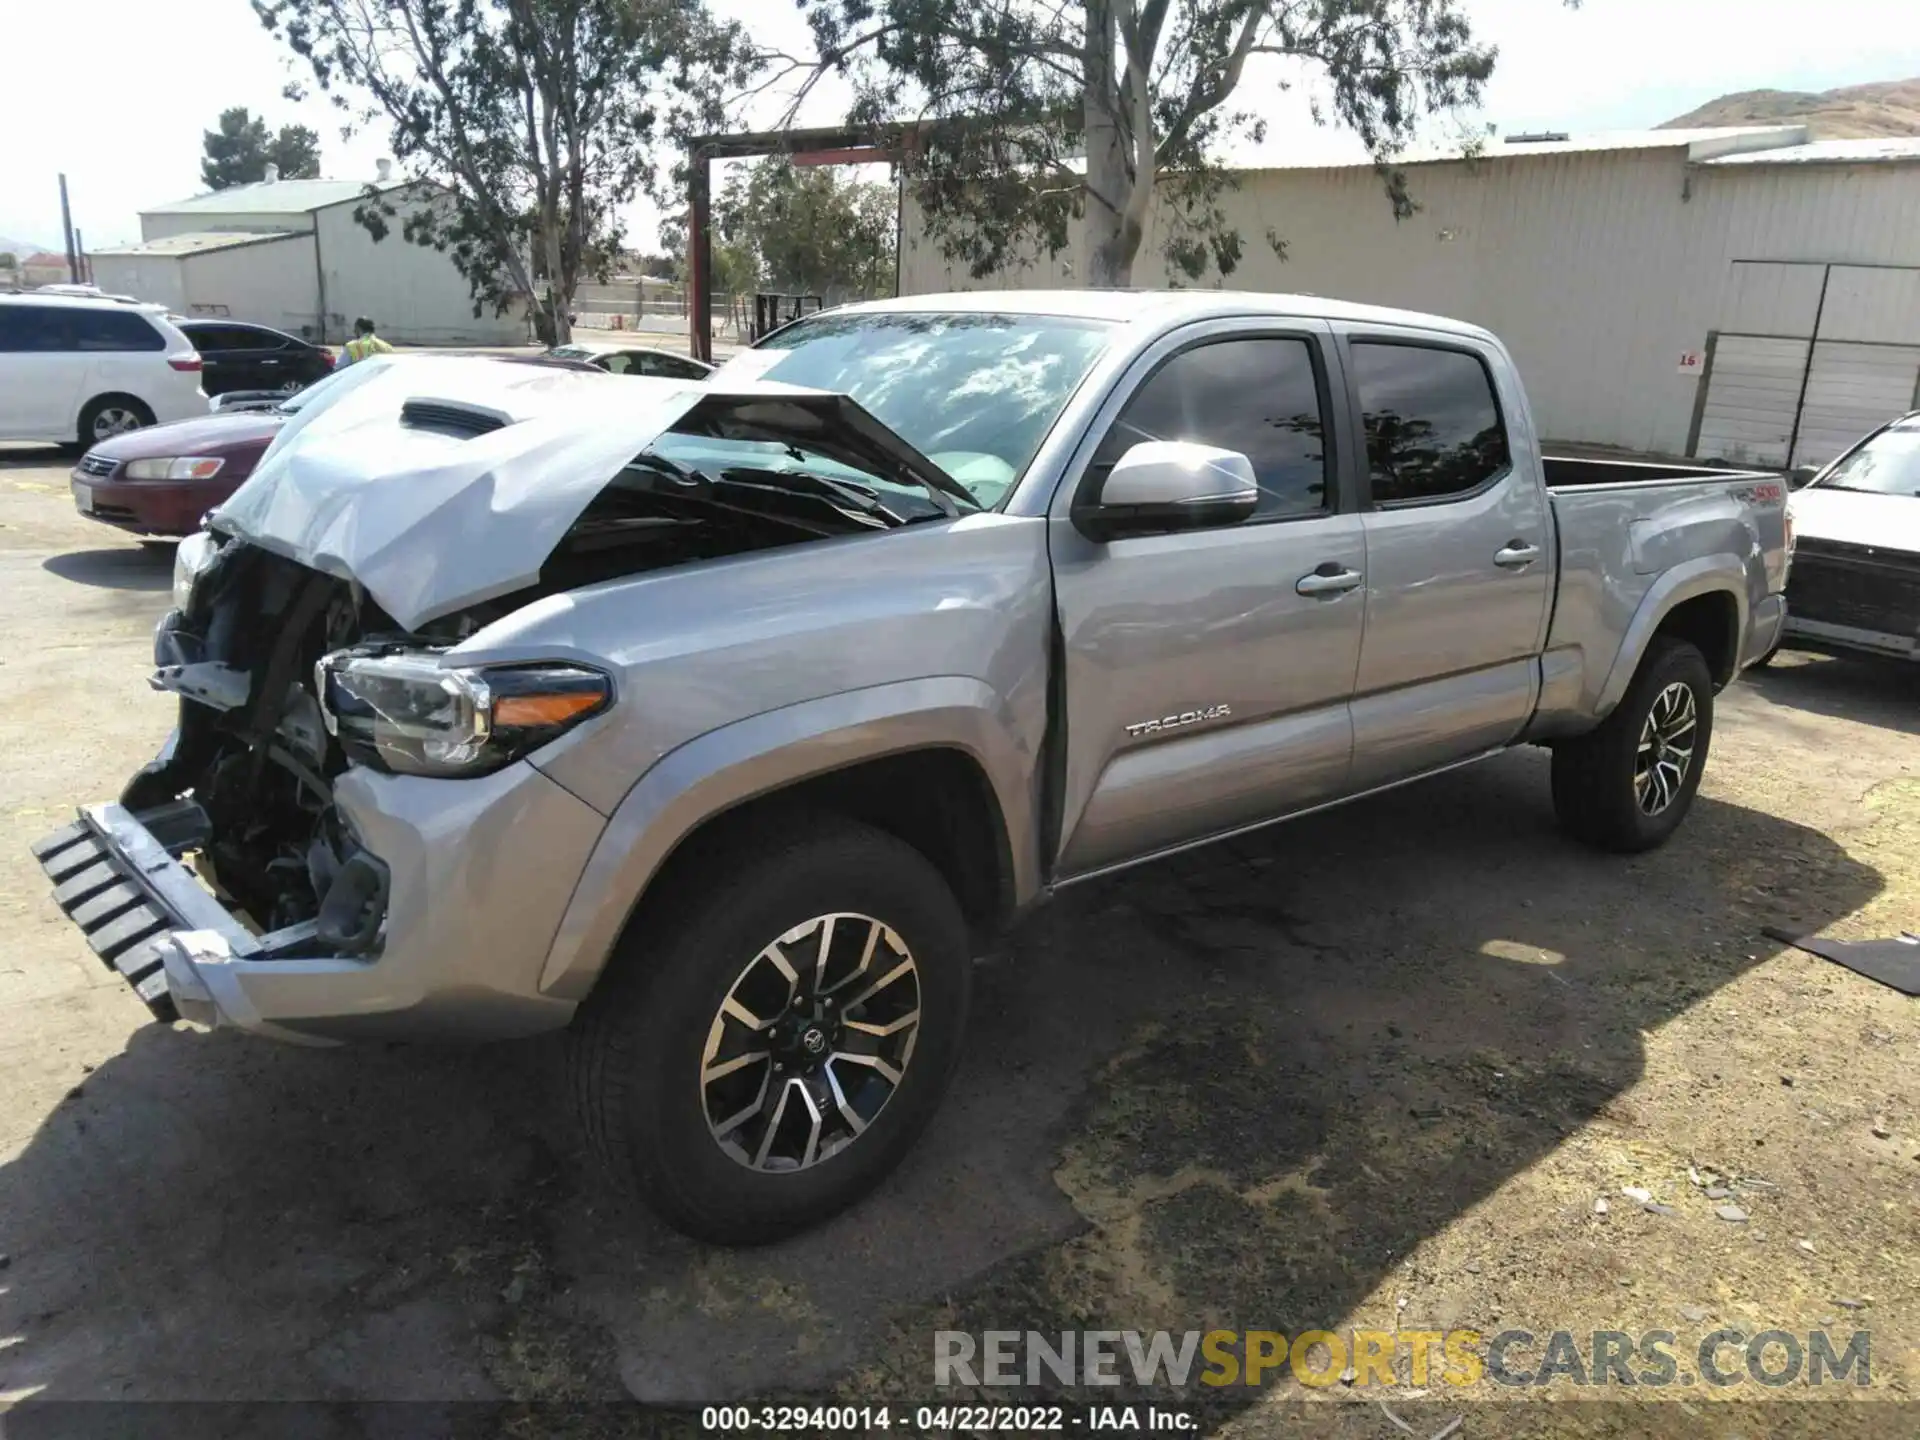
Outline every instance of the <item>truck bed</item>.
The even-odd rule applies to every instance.
[[[1559,580],[1542,667],[1542,695],[1531,738],[1578,732],[1591,714],[1604,707],[1620,648],[1657,584],[1681,569],[1710,563],[1745,577],[1747,613],[1751,614],[1786,585],[1785,478],[1779,473],[1569,457],[1542,457],[1558,546]],[[1735,656],[1735,668],[1755,657]]]
[[[1603,486],[1646,486],[1690,481],[1768,479],[1780,479],[1779,472],[1736,470],[1708,465],[1681,465],[1595,457],[1558,457],[1549,455],[1542,458],[1544,478],[1549,491]]]

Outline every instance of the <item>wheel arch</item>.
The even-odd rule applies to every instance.
[[[1675,566],[1660,577],[1636,609],[1601,692],[1595,718],[1602,719],[1618,706],[1658,635],[1672,635],[1695,644],[1705,656],[1717,689],[1732,680],[1749,622],[1745,568],[1733,555],[1712,555]]]
[[[558,998],[581,999],[591,990],[627,927],[644,920],[649,896],[665,892],[683,869],[777,815],[812,808],[842,814],[894,835],[929,858],[953,886],[978,943],[1008,920],[1038,889],[1030,778],[1033,762],[1000,719],[992,691],[976,680],[951,677],[885,686],[790,707],[729,725],[678,748],[644,775],[615,811],[576,888],[544,966],[540,989]]]

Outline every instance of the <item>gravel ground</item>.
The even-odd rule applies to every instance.
[[[74,515],[53,451],[0,451],[0,1357],[0,1398],[26,1399],[0,1432],[49,1434],[61,1400],[713,1401],[783,1394],[926,1396],[935,1329],[1381,1329],[1674,1330],[1682,1359],[1712,1329],[1872,1331],[1872,1387],[1828,1387],[1817,1399],[1911,1401],[1920,1341],[1920,1130],[1914,1002],[1762,935],[1769,924],[1856,938],[1920,929],[1920,675],[1793,655],[1721,698],[1711,766],[1690,822],[1666,851],[1626,861],[1581,852],[1552,829],[1544,755],[1532,751],[1070,893],[980,975],[975,1033],[953,1097],[916,1155],[873,1200],[813,1234],[768,1250],[726,1253],[691,1244],[601,1194],[582,1172],[551,1087],[557,1044],[314,1051],[154,1024],[55,911],[25,848],[83,801],[108,797],[164,736],[172,707],[143,684],[150,627],[165,607],[170,558]],[[1658,1408],[1557,1381],[1550,1387],[1269,1388],[1157,1396],[1230,1433],[1430,1434],[1465,1413],[1470,1434],[1695,1433],[1704,1408],[1740,1401],[1739,1433],[1916,1433],[1914,1411],[1807,1404],[1808,1387],[1664,1390]],[[560,1422],[478,1407],[491,1432],[554,1433]],[[346,1420],[301,1434],[363,1434]]]

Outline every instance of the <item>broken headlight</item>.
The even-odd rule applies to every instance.
[[[547,743],[611,704],[612,692],[609,677],[585,667],[556,663],[460,668],[442,667],[433,654],[397,652],[378,654],[335,652],[318,661],[314,677],[326,724],[353,760],[398,773],[441,777],[470,776],[494,771]]]
[[[174,609],[184,611],[188,608],[194,585],[200,576],[213,562],[219,551],[218,543],[209,532],[201,530],[181,540],[175,551],[172,585],[172,598]]]

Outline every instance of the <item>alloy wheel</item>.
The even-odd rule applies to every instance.
[[[121,406],[109,406],[104,408],[95,416],[92,427],[93,438],[97,441],[106,439],[142,428],[142,420],[133,410]]]
[[[1679,796],[1692,764],[1697,728],[1697,709],[1692,687],[1676,680],[1658,693],[1644,722],[1636,754],[1634,784],[1639,809],[1648,817],[1658,816],[1668,809]]]
[[[815,917],[787,931],[762,949],[735,979],[712,1021],[702,1056],[700,1083],[704,1113],[712,1139],[737,1163],[757,1171],[788,1172],[809,1169],[854,1143],[896,1094],[911,1062],[920,1023],[920,977],[914,958],[899,934],[879,920],[860,913],[838,912]]]

